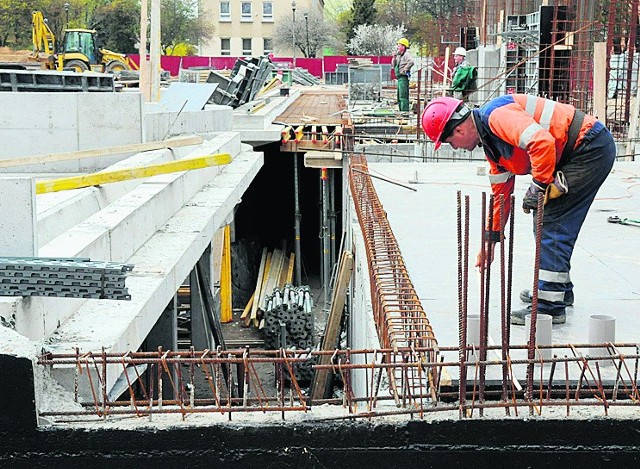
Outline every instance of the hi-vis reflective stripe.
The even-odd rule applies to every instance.
[[[538,298],[543,300],[556,303],[559,302],[564,302],[565,292],[563,291],[555,292],[557,291],[548,291],[538,290]]]
[[[539,123],[545,130],[549,130],[552,116],[555,108],[556,102],[549,100],[545,100],[545,102]]]
[[[505,173],[493,174],[489,174],[489,178],[490,184],[498,184],[507,182],[512,176],[513,178],[513,173],[509,172],[503,172]]]
[[[569,272],[556,272],[539,269],[539,280],[556,283],[568,283],[571,281]]]
[[[537,103],[537,97],[531,95],[527,95],[526,105],[525,108],[526,112],[530,114],[532,117],[534,116]]]
[[[549,100],[545,100],[542,112],[540,116],[539,123],[544,130],[549,130],[552,116],[555,108],[556,102]],[[538,101],[539,98],[529,95],[526,97],[525,111],[533,117],[535,113]]]
[[[532,123],[521,133],[520,138],[518,145],[520,149],[526,150],[528,144],[531,140],[534,134],[540,130],[544,129],[537,123]]]

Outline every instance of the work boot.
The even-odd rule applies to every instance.
[[[526,289],[521,291],[519,296],[521,301],[527,303],[532,303],[532,294],[530,289]],[[572,290],[570,290],[565,292],[565,306],[572,306],[574,303],[574,295]]]
[[[525,325],[525,316],[531,314],[532,310],[532,306],[528,304],[524,309],[513,311],[511,312],[510,319],[511,324],[518,325]],[[550,314],[546,312],[539,312],[539,314],[548,314],[552,316],[552,324],[564,324],[566,321],[566,313],[564,312],[557,314]]]

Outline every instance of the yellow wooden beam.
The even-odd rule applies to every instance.
[[[156,164],[111,171],[107,171],[78,176],[63,178],[41,181],[36,183],[36,193],[38,194],[75,189],[141,178],[146,178],[162,174],[199,169],[213,166],[229,164],[232,160],[231,154],[226,153],[216,154]]]
[[[226,225],[224,228],[222,258],[220,280],[220,292],[221,310],[220,317],[222,323],[231,322],[233,318],[232,311],[232,297],[231,274],[231,262],[230,239],[230,226]]]

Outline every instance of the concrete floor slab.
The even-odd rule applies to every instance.
[[[480,243],[481,213],[481,192],[490,192],[487,176],[477,174],[486,167],[483,163],[472,162],[454,163],[377,163],[368,165],[372,174],[384,176],[414,187],[416,192],[375,179],[374,184],[398,241],[411,278],[441,346],[458,344],[457,218],[457,191],[470,196],[470,261],[468,314],[477,314],[479,310],[479,287],[473,265]],[[640,296],[640,228],[607,223],[607,218],[612,215],[640,219],[640,164],[633,162],[617,162],[612,173],[601,189],[584,224],[573,254],[571,275],[576,299],[575,306],[567,309],[567,324],[553,326],[553,343],[588,343],[588,319],[590,314],[606,314],[616,317],[616,342],[640,342],[639,322]],[[514,249],[512,310],[526,306],[518,300],[518,292],[533,285],[534,240],[532,232],[532,217],[521,212],[520,202],[531,178],[522,176],[516,178],[515,242]],[[499,258],[492,265],[492,288],[490,306],[489,332],[494,341],[500,342]],[[511,344],[526,344],[525,327],[511,326]]]

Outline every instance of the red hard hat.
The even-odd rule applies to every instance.
[[[425,133],[435,144],[435,151],[443,144],[440,139],[444,129],[448,121],[452,117],[456,110],[464,101],[450,97],[439,97],[429,102],[423,112],[421,120],[423,129]]]

